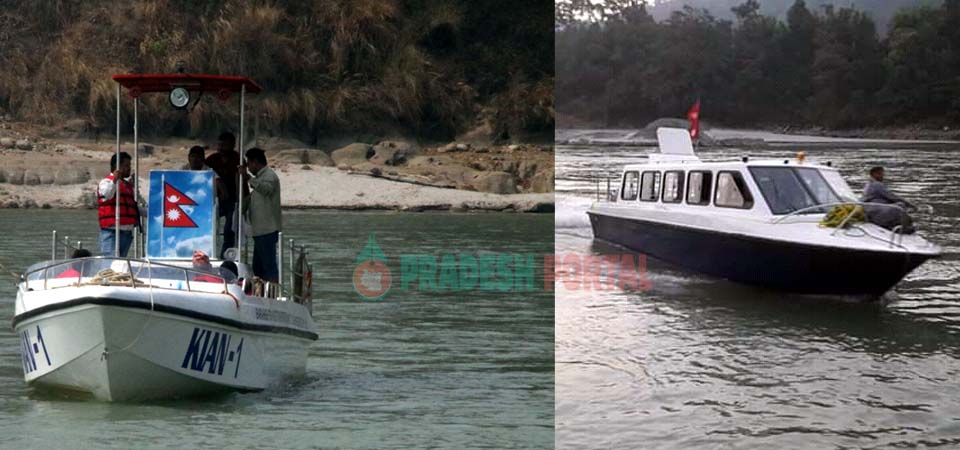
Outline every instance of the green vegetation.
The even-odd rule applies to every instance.
[[[859,9],[867,12],[873,17],[881,34],[885,34],[886,27],[895,13],[902,8],[930,4],[939,4],[939,0],[806,0],[806,7],[811,10],[817,10],[826,5],[832,5],[836,7],[855,6]],[[681,9],[683,5],[688,5],[698,9],[706,9],[714,16],[723,19],[735,19],[732,9],[744,0],[660,0],[653,3],[649,10],[652,16],[658,20],[666,20],[672,12]],[[780,18],[785,18],[787,12],[795,0],[760,0],[760,13]]]
[[[500,133],[533,132],[553,128],[553,16],[548,2],[405,0],[298,0],[266,2],[249,0],[217,1],[158,0],[122,1],[51,0],[40,2],[1,2],[0,11],[0,107],[25,120],[51,124],[79,116],[95,129],[112,130],[116,90],[111,74],[173,72],[177,61],[184,61],[188,72],[250,76],[267,90],[252,104],[254,120],[262,131],[313,141],[323,136],[349,133],[400,134],[445,140],[469,128],[486,115]],[[224,104],[210,94],[190,114],[169,109],[164,96],[152,96],[144,103],[145,113],[152,118],[143,128],[147,133],[206,134],[234,125],[235,101]]]
[[[783,21],[760,13],[758,0],[747,0],[732,9],[735,21],[717,19],[706,11],[687,7],[673,13],[667,21],[656,22],[640,1],[622,0],[607,2],[600,9],[587,0],[569,0],[557,5],[557,102],[561,126],[584,124],[612,126],[638,126],[658,117],[679,117],[700,97],[703,120],[733,126],[788,124],[840,128],[922,123],[937,126],[955,124],[960,120],[960,0],[945,0],[941,6],[922,6],[899,10],[892,19],[886,39],[879,39],[872,17],[858,9],[825,7],[819,13],[809,10],[803,0],[795,0]]]

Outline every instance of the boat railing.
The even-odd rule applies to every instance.
[[[890,204],[856,201],[842,201],[819,204],[799,209],[782,216],[775,218],[770,222],[773,224],[782,224],[788,219],[803,214],[814,212],[824,212],[828,208],[839,206],[850,205],[857,206],[857,208],[851,208],[831,234],[832,237],[840,230],[845,228],[846,226],[859,210],[865,207],[894,209],[903,212],[904,208],[895,204]],[[902,226],[899,225],[890,230],[889,237],[881,238],[865,232],[870,237],[887,242],[889,246],[903,248],[902,243]]]
[[[617,202],[618,196],[618,189],[612,186],[611,180],[615,177],[607,176],[596,177],[596,202]],[[602,182],[605,182],[606,190],[602,192]]]
[[[289,239],[286,266],[287,284],[284,286],[284,275],[283,268],[285,264],[283,236],[281,232],[278,241],[278,264],[280,281],[277,285],[279,296],[304,305],[312,313],[312,277],[313,267],[308,259],[309,251],[305,245],[297,245],[295,239]]]
[[[209,271],[157,262],[152,260],[115,257],[94,256],[65,260],[58,260],[29,269],[21,277],[23,290],[28,291],[44,290],[67,287],[76,287],[90,285],[177,290],[185,290],[191,292],[222,293],[228,292],[227,285],[237,279],[233,276],[227,276]]]
[[[162,268],[166,271],[173,270],[183,271],[182,277],[178,275],[175,279],[184,281],[186,290],[191,291],[190,282],[192,278],[220,278],[225,290],[228,283],[220,275],[191,268],[157,262],[149,259],[110,257],[101,256],[69,259],[73,250],[83,249],[82,241],[78,240],[74,245],[66,235],[58,240],[58,231],[52,231],[51,260],[44,266],[28,270],[22,277],[28,290],[48,289],[48,286],[61,287],[89,284],[98,272],[109,268],[119,274],[110,266],[119,266],[113,261],[126,261],[127,274],[134,274],[134,268],[142,269],[144,263],[146,268]],[[308,259],[309,252],[306,246],[296,244],[295,239],[289,239],[285,253],[282,231],[278,239],[278,282],[253,283],[249,286],[244,286],[244,292],[250,292],[257,296],[282,300],[290,300],[304,305],[312,312],[312,278],[313,266]],[[136,282],[142,281],[141,269],[133,277],[123,278],[123,282],[139,288]],[[65,283],[60,275],[71,269],[79,273],[74,278],[72,274],[67,278],[74,281]],[[181,290],[182,287],[159,286],[152,281],[157,277],[148,276],[149,284],[154,287]],[[88,261],[100,261],[97,270],[91,274]],[[51,278],[60,281],[49,282]],[[103,282],[102,277],[95,281]],[[121,278],[117,274],[115,280]]]
[[[76,240],[74,246],[69,239],[69,236],[63,236],[63,238],[58,240],[58,233],[55,229],[52,233],[51,248],[51,260],[55,260],[58,259],[59,250],[62,248],[62,257],[65,259],[71,256],[71,250],[78,250],[83,249],[83,244],[82,240]]]

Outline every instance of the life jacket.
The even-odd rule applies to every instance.
[[[223,283],[224,279],[210,275],[201,274],[194,277],[192,281],[204,282],[215,283]]]
[[[76,278],[80,277],[81,273],[77,270],[76,269],[71,267],[57,275],[56,278]]]
[[[122,180],[117,184],[120,197],[120,225],[133,225],[139,222],[139,210],[135,201],[131,184]],[[101,229],[106,229],[114,227],[116,218],[116,200],[114,197],[106,198],[101,198],[97,191],[99,223]],[[113,174],[111,173],[106,178],[113,181]]]

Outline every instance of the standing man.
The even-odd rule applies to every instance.
[[[904,209],[916,209],[913,204],[888,190],[884,183],[884,167],[877,166],[870,169],[869,173],[870,179],[864,189],[863,202],[895,205],[900,208],[884,207],[873,207],[866,205],[864,209],[869,221],[887,229],[893,230],[897,226],[901,226],[900,233],[911,234],[915,231],[912,218],[908,215]]]
[[[223,240],[220,252],[221,259],[226,250],[236,245],[236,233],[234,229],[234,214],[238,197],[238,168],[240,164],[240,154],[234,149],[236,142],[235,136],[229,132],[222,132],[218,139],[217,152],[207,157],[205,162],[217,175],[216,189],[218,202],[218,214],[223,224]]]
[[[100,233],[100,245],[101,253],[105,256],[115,256],[126,257],[133,239],[133,229],[139,224],[140,212],[135,200],[132,182],[125,181],[131,174],[131,155],[122,151],[118,162],[116,153],[112,156],[110,162],[111,173],[98,184],[97,192]],[[116,195],[119,195],[119,253],[116,252],[116,235],[117,202]]]
[[[258,148],[251,148],[246,153],[247,170],[243,170],[244,179],[248,178],[251,190],[248,213],[254,242],[253,271],[255,275],[264,280],[276,283],[279,279],[277,256],[277,246],[279,233],[282,229],[281,200],[281,189],[279,179],[276,173],[267,166],[267,161],[263,150]]]
[[[205,164],[205,150],[203,146],[195,145],[189,149],[188,158],[188,163],[183,168],[183,170],[189,170],[196,171],[207,170],[211,169]]]

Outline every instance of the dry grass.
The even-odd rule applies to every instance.
[[[133,72],[172,72],[177,61],[185,61],[190,72],[248,75],[267,89],[251,107],[263,131],[311,140],[325,133],[380,130],[396,130],[433,137],[451,137],[466,127],[484,103],[494,102],[517,127],[553,126],[552,80],[516,81],[505,93],[479,92],[465,81],[461,60],[426,50],[422,46],[440,26],[448,33],[458,33],[464,19],[461,3],[439,1],[363,0],[261,1],[251,0],[213,1],[159,0],[80,2],[56,0],[35,3],[19,2],[0,11],[0,107],[28,120],[51,124],[68,118],[81,117],[96,128],[111,129],[116,99],[111,74]],[[172,110],[161,95],[143,101],[142,112],[154,118],[142,131],[190,135],[211,134],[224,127],[235,127],[236,101],[222,102],[208,94],[190,114]],[[490,71],[510,71],[510,67],[491,67]]]

